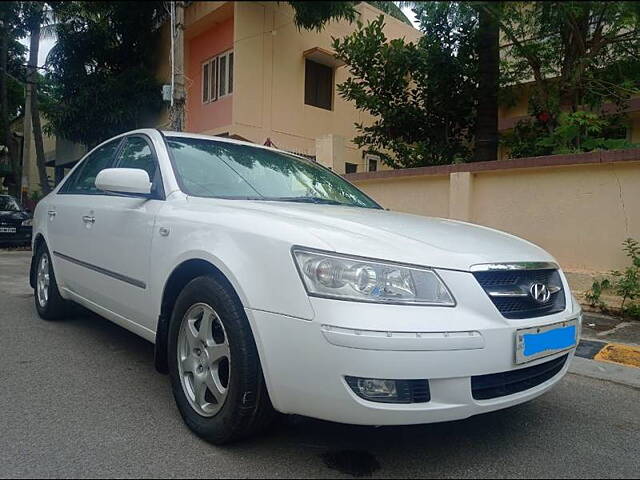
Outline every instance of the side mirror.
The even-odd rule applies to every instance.
[[[122,168],[108,168],[99,172],[95,180],[95,184],[98,189],[107,192],[121,194],[148,196],[151,192],[151,184],[148,173],[144,170],[140,169]]]

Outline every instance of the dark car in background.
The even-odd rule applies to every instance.
[[[7,195],[0,195],[0,247],[7,246],[30,245],[32,236],[32,218],[31,213],[21,207],[19,203],[13,196]]]

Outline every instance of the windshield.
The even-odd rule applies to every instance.
[[[195,196],[237,199],[268,200],[344,205],[371,208],[382,208],[370,198],[337,175],[313,162],[283,153],[245,145],[202,139],[175,137],[167,137],[167,144],[172,153],[177,176],[185,193]]]
[[[12,211],[16,212],[21,211],[20,206],[14,198],[10,196],[0,196],[0,211]]]

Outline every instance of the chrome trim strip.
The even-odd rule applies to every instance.
[[[487,290],[487,294],[492,297],[528,297],[529,293],[520,291],[519,289],[517,290]]]
[[[492,297],[527,297],[530,295],[529,292],[525,292],[520,289],[513,289],[511,290],[487,290],[487,294]],[[551,296],[552,295],[560,291],[562,288],[559,286],[552,285],[547,287],[548,290]]]
[[[143,289],[146,289],[146,284],[143,282],[121,274],[99,267],[66,255],[56,251],[53,251],[54,256],[61,258],[70,262],[89,269],[110,277]]]
[[[555,269],[557,270],[560,268],[555,262],[507,262],[505,263],[498,263],[476,264],[470,267],[470,272],[493,271],[527,270]]]

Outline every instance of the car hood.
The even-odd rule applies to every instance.
[[[21,222],[31,217],[25,211],[17,211],[19,212],[11,211],[0,211],[0,223],[7,222],[13,224],[17,222]]]
[[[474,264],[500,262],[546,262],[555,261],[549,254],[534,244],[509,234],[486,227],[459,221],[400,213],[384,210],[328,205],[306,204],[283,202],[226,200],[224,204],[235,210],[249,211],[261,217],[272,216],[274,229],[278,222],[284,222],[291,226],[297,225],[301,230],[300,239],[292,239],[293,244],[304,241],[310,234],[318,240],[315,245],[301,244],[305,246],[331,250],[342,253],[426,266],[462,270],[468,270]]]

